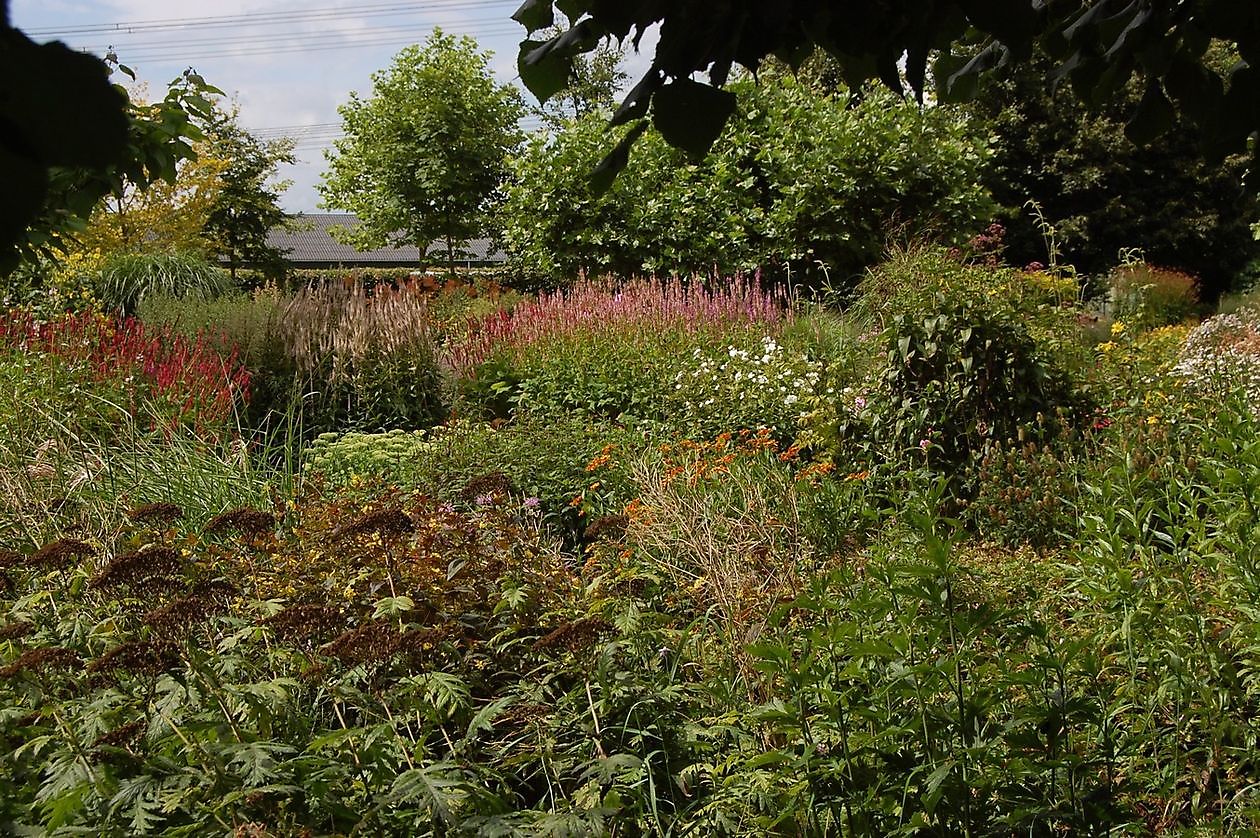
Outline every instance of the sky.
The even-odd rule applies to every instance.
[[[493,51],[490,67],[497,80],[521,86],[515,66],[519,43],[527,32],[510,17],[522,0],[366,0],[356,3],[333,0],[221,0],[213,3],[178,0],[10,0],[10,22],[38,42],[56,40],[103,57],[111,47],[122,63],[132,68],[153,99],[163,94],[167,84],[189,66],[239,104],[242,125],[264,138],[291,136],[297,143],[298,164],[281,168],[280,177],[293,182],[281,201],[288,212],[318,211],[320,198],[316,189],[326,164],[322,152],[341,131],[337,106],[347,101],[352,90],[369,96],[372,72],[387,68],[402,47],[423,42],[436,25],[449,33],[473,35],[483,50]],[[629,54],[624,68],[635,81],[645,70],[655,44],[650,34],[643,40],[641,55]],[[522,123],[528,130],[538,127],[537,118]],[[538,104],[526,91],[526,104]]]

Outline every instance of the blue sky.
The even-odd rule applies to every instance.
[[[408,44],[422,42],[434,26],[475,37],[483,49],[493,51],[491,70],[500,81],[519,85],[515,64],[518,44],[526,31],[509,18],[521,0],[367,0],[353,4],[335,0],[221,0],[211,3],[177,0],[11,0],[10,21],[37,41],[57,40],[102,55],[111,46],[122,62],[133,68],[152,96],[161,95],[167,83],[190,66],[240,104],[242,125],[270,136],[285,133],[297,139],[299,164],[283,169],[281,176],[294,182],[282,200],[287,211],[315,211],[319,200],[315,187],[325,166],[322,151],[338,131],[337,106],[346,101],[351,91],[370,93],[372,72],[387,67],[395,53]],[[650,37],[644,40],[642,56],[629,55],[625,69],[636,79],[645,68],[655,42]]]

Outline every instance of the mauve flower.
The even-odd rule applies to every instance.
[[[488,506],[494,503],[494,496],[490,493],[476,495],[475,502],[476,506]]]
[[[920,449],[925,451],[929,448],[930,444],[930,440],[926,439],[919,440],[919,445]]]
[[[531,509],[539,507],[540,503],[540,498],[536,497],[528,497],[523,500],[523,506]]]

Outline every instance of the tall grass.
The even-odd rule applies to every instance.
[[[159,295],[174,297],[213,297],[231,289],[231,280],[227,273],[212,265],[200,254],[177,251],[164,251],[153,253],[123,253],[110,256],[101,267],[97,293],[105,306],[126,316],[134,314],[139,303],[148,296]]]

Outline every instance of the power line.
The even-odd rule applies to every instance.
[[[188,62],[211,58],[234,57],[323,51],[376,46],[395,46],[400,47],[416,43],[416,37],[381,37],[358,40],[340,40],[318,41],[308,38],[304,42],[251,45],[241,49],[218,48],[201,51],[189,50],[162,51],[152,50],[129,54],[125,47],[114,49],[125,63],[138,63],[146,61],[173,61]],[[509,34],[512,30],[481,30],[476,34],[488,38]],[[460,32],[454,34],[473,34]]]
[[[418,42],[418,37],[431,31],[432,27],[427,26],[414,29],[395,30],[391,33],[373,34],[366,38],[357,38],[351,33],[335,33],[311,34],[304,37],[279,40],[246,41],[239,48],[231,46],[238,41],[229,41],[196,49],[188,49],[176,45],[130,50],[125,44],[112,46],[111,50],[126,62],[138,62],[144,60],[171,60],[188,61],[206,58],[267,54],[272,53],[314,51],[365,46],[406,45]],[[512,27],[464,31],[450,30],[455,34],[475,34],[486,39],[513,33]]]
[[[425,2],[359,5],[353,8],[331,8],[247,13],[235,15],[152,19],[138,21],[27,29],[25,33],[30,37],[51,38],[72,35],[131,33],[177,29],[211,28],[228,26],[285,25],[303,21],[350,17],[355,19],[372,16],[385,16],[419,12],[440,12],[496,6],[506,9],[515,5],[515,0],[425,0]]]
[[[367,27],[356,29],[313,30],[279,33],[258,32],[234,34],[219,33],[212,37],[178,38],[163,37],[158,40],[115,40],[108,45],[114,49],[123,44],[127,48],[152,48],[171,49],[225,45],[236,43],[267,42],[282,42],[315,37],[326,37],[336,35],[356,36],[377,35],[407,31],[426,30],[442,25],[440,21],[410,21],[388,26]],[[457,25],[463,28],[476,24],[484,24],[498,28],[505,28],[502,18],[492,17],[488,18],[470,18],[459,21]],[[96,45],[88,48],[95,51],[103,48]]]

